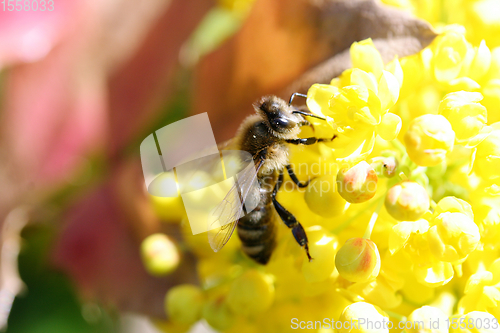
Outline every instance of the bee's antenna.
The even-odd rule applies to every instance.
[[[289,101],[289,106],[291,105],[295,96],[299,96],[305,98],[307,98],[307,95],[296,92],[292,94]]]
[[[326,120],[326,118],[312,114],[313,113],[297,110],[292,111],[293,114],[299,114],[303,116],[307,116],[312,117],[323,120]],[[305,98],[307,98],[307,95],[300,93],[296,92],[292,94],[289,101],[289,106],[291,105],[295,96],[299,96]]]
[[[299,114],[303,116],[306,116],[316,118],[322,120],[326,120],[326,118],[313,114],[312,113],[298,110],[295,110],[291,112],[294,114]]]

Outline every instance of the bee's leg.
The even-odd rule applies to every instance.
[[[332,138],[328,139],[312,137],[307,138],[289,139],[285,141],[288,143],[298,145],[310,145],[314,144],[318,142],[325,142],[332,141],[338,136],[334,135]]]
[[[307,187],[311,180],[309,180],[305,182],[300,182],[295,174],[291,165],[287,165],[286,167],[289,175],[293,182],[300,188],[302,188]]]
[[[280,217],[288,228],[292,229],[292,233],[298,244],[305,249],[309,261],[313,260],[312,259],[309,252],[307,236],[303,227],[290,212],[283,207],[276,199],[276,195],[281,186],[284,178],[283,169],[280,173],[278,180],[274,188],[272,195],[272,201],[276,210]]]
[[[299,127],[306,126],[310,126],[314,132],[314,128],[313,126],[309,121],[305,120],[299,123],[298,124]]]

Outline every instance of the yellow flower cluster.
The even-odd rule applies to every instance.
[[[291,147],[291,161],[300,180],[315,177],[305,190],[281,191],[277,198],[305,227],[313,260],[309,261],[287,227],[278,226],[277,244],[269,263],[264,266],[258,265],[242,254],[237,236],[233,237],[222,251],[214,253],[209,246],[206,234],[192,235],[188,224],[183,224],[185,243],[181,245],[197,255],[200,286],[182,285],[171,289],[166,296],[166,309],[170,319],[168,323],[158,324],[167,332],[183,332],[200,319],[221,332],[291,332],[297,325],[315,332],[401,332],[396,323],[404,321],[439,321],[439,327],[406,327],[406,332],[466,333],[500,332],[500,209],[500,122],[500,48],[490,49],[484,41],[474,46],[465,39],[465,28],[445,27],[433,43],[418,54],[385,64],[370,39],[353,44],[350,50],[353,67],[328,84],[314,84],[307,93],[307,105],[311,111],[328,119],[313,121],[313,129],[305,127],[301,136],[336,137],[333,141],[306,147]],[[343,321],[359,322],[366,319],[379,322],[391,322],[395,328],[359,328],[333,327],[332,322]],[[173,201],[162,204],[154,198],[158,210],[179,210],[179,203]],[[493,1],[460,1],[478,10]],[[481,27],[474,27],[471,37],[476,35]],[[154,249],[171,249],[164,245]]]
[[[441,27],[445,24],[458,24],[462,26],[466,29],[466,38],[475,45],[479,45],[482,40],[486,41],[490,47],[495,47],[500,46],[500,3],[496,0],[442,0],[438,1],[432,0],[381,0],[386,4],[398,7],[409,11],[416,16],[426,20],[436,27]]]
[[[427,214],[427,219],[423,218],[414,222],[400,222],[392,228],[389,238],[389,250],[391,255],[403,249],[406,258],[414,264],[413,271],[418,282],[429,287],[441,286],[447,283],[454,277],[454,265],[456,269],[462,271],[460,266],[471,252],[475,250],[478,245],[480,238],[479,230],[473,219],[472,209],[468,203],[454,197],[444,197],[436,206],[433,214]]]

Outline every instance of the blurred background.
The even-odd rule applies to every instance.
[[[313,82],[327,82],[349,66],[348,49],[352,42],[372,37],[385,60],[414,53],[429,43],[435,35],[427,23],[414,18],[409,12],[385,6],[375,1],[278,0],[53,0],[54,11],[10,11],[0,7],[0,325],[9,332],[153,332],[146,318],[165,319],[164,296],[169,287],[181,283],[196,283],[195,256],[184,252],[179,267],[167,277],[153,277],[144,267],[139,250],[143,238],[161,231],[176,239],[182,238],[177,223],[183,217],[182,205],[161,205],[146,193],[140,164],[139,147],[142,140],[153,131],[189,115],[207,112],[218,143],[233,136],[241,120],[252,111],[251,104],[262,95],[273,93],[285,98],[295,91],[305,93]]]

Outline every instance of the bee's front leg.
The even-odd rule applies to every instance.
[[[332,141],[338,136],[334,135],[333,137],[329,139],[312,137],[307,138],[289,139],[285,141],[288,143],[298,145],[310,145],[314,144],[318,142],[327,142]]]
[[[293,169],[291,165],[290,164],[286,166],[288,173],[293,182],[300,188],[303,188],[308,186],[311,180],[310,178],[309,180],[304,182],[300,182],[295,174]]]

